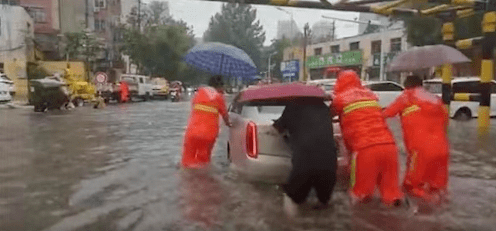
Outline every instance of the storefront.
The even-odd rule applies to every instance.
[[[362,50],[355,50],[353,51],[349,51],[338,53],[321,55],[317,56],[312,56],[307,59],[307,66],[309,70],[310,76],[312,80],[325,78],[326,70],[330,67],[338,67],[342,69],[353,70],[357,72],[357,73],[361,73],[362,65]],[[327,78],[335,78],[335,75],[330,75],[326,77]]]

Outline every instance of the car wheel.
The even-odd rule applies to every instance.
[[[461,108],[455,113],[454,118],[454,119],[462,121],[466,121],[471,119],[472,118],[472,114],[469,108]]]
[[[230,164],[232,162],[230,150],[230,146],[228,142],[227,147],[227,158]]]
[[[77,107],[82,107],[84,105],[84,101],[83,99],[78,97],[79,98],[74,99],[73,104]]]

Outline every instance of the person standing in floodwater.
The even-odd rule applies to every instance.
[[[350,197],[353,204],[360,202],[365,202],[372,198],[374,192],[377,184],[379,187],[383,203],[388,206],[400,206],[404,197],[398,186],[398,153],[394,138],[386,123],[382,115],[382,110],[378,102],[377,96],[370,90],[362,86],[360,78],[354,71],[349,70],[340,72],[334,88],[333,110],[336,112],[339,118],[343,139],[348,149],[353,155],[351,166],[351,173],[350,180],[351,186]]]
[[[298,214],[298,209],[297,204],[304,203],[311,189],[315,187],[320,204],[316,208],[326,208],[330,199],[336,182],[337,156],[334,140],[332,122],[329,107],[324,103],[323,99],[313,98],[303,98],[294,101],[286,106],[281,117],[274,122],[273,126],[280,132],[287,130],[289,134],[289,143],[292,150],[292,169],[286,184],[283,185],[284,193],[284,209],[288,216],[293,217]]]
[[[449,121],[448,113],[440,97],[428,92],[422,88],[422,79],[414,75],[408,76],[404,84],[406,88],[400,96],[383,111],[383,115],[387,118],[399,115],[401,120],[404,141],[408,154],[406,175],[403,183],[403,187],[408,194],[429,201],[435,197],[440,196],[446,193],[448,180],[449,144],[447,133],[447,128]]]
[[[231,125],[227,111],[223,94],[223,90],[224,84],[220,75],[217,75],[210,78],[208,87],[200,87],[193,97],[192,102],[192,109],[186,130],[183,149],[181,164],[182,167],[190,168],[201,167],[209,164],[213,148],[219,132],[219,115],[222,117],[226,125],[230,127]]]

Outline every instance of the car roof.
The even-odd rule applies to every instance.
[[[363,81],[363,84],[366,85],[377,84],[390,83],[401,86],[399,83],[392,81]]]
[[[319,79],[317,80],[313,80],[307,81],[307,84],[333,84],[335,83],[337,79]]]
[[[474,76],[472,77],[456,77],[451,80],[452,83],[471,82],[476,81],[480,81],[480,77]],[[436,79],[424,80],[424,83],[442,83],[442,79],[438,78],[434,78]],[[494,80],[491,81],[495,82]]]

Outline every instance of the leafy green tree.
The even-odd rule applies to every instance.
[[[282,79],[282,74],[280,70],[280,65],[283,60],[284,50],[289,47],[291,47],[291,41],[288,39],[284,38],[279,40],[274,40],[272,44],[271,45],[271,50],[276,53],[276,54],[272,56],[272,63],[275,64],[275,68],[272,71],[276,77]]]
[[[407,34],[408,42],[415,46],[419,46],[441,44],[443,43],[442,34],[442,27],[443,23],[441,19],[433,17],[423,17],[417,16],[415,17],[405,17],[399,19],[404,21],[407,28]],[[455,38],[456,40],[482,36],[481,23],[483,15],[482,13],[476,13],[475,15],[465,18],[459,18],[454,20],[455,28]]]
[[[131,60],[138,65],[139,70],[153,76],[161,76],[170,79],[179,79],[179,74],[186,68],[182,61],[182,57],[191,46],[191,41],[186,28],[181,26],[173,25],[160,25],[152,27],[146,28],[144,34],[134,29],[125,29],[124,38],[123,52],[130,56]]]
[[[251,57],[255,64],[259,67],[262,61],[261,58],[262,54],[261,50],[266,37],[262,25],[256,18],[256,9],[253,9],[250,5],[235,3],[222,4],[221,12],[211,17],[207,31],[204,34],[204,40],[207,41],[218,42],[233,45],[243,50]]]

